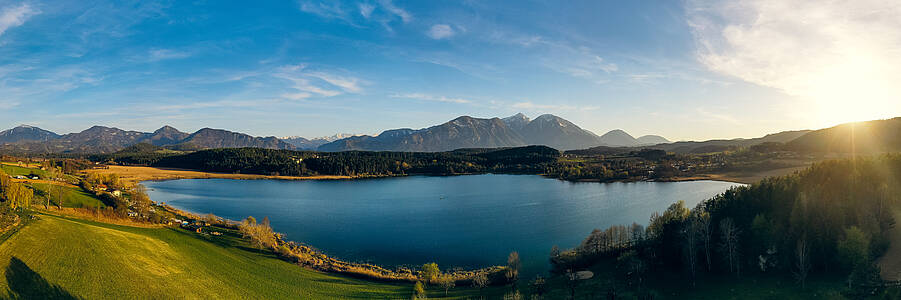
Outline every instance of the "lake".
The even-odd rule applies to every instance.
[[[319,180],[297,181],[266,180],[194,179],[144,182],[152,199],[184,210],[201,214],[210,213],[235,221],[252,215],[259,220],[268,215],[274,229],[287,235],[287,239],[309,244],[332,256],[350,261],[370,262],[385,266],[416,265],[434,261],[444,268],[451,266],[471,268],[505,264],[508,252],[518,251],[523,261],[523,274],[533,274],[546,271],[551,247],[558,244],[562,249],[575,247],[595,228],[605,228],[611,225],[637,223],[647,225],[650,215],[679,200],[684,200],[689,207],[739,184],[715,181],[608,183],[573,183],[531,175],[504,175],[490,174],[442,177],[419,176],[357,180]]]

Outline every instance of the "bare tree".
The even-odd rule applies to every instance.
[[[801,284],[803,290],[811,267],[809,255],[809,249],[805,237],[798,240],[796,251],[796,268],[795,277]]]
[[[695,213],[689,219],[682,233],[685,250],[685,257],[687,266],[688,266],[692,281],[692,286],[696,285],[695,284],[696,268],[697,264],[699,231],[701,226],[699,218]]]
[[[709,213],[704,212],[698,213],[698,225],[699,235],[701,240],[703,244],[708,272],[712,271],[711,250],[712,225]]]
[[[46,168],[50,177],[47,184],[47,202],[44,208],[49,208],[50,204],[52,200],[53,192],[55,190],[55,186],[53,182],[56,178],[60,176],[58,169],[51,165]],[[57,206],[61,208],[63,203],[61,195],[57,195]]]
[[[488,286],[489,282],[490,284],[488,277],[484,272],[480,272],[472,278],[472,282],[473,286],[474,287],[479,289],[480,296],[481,294],[483,289]]]
[[[448,274],[445,274],[438,277],[438,285],[444,289],[445,289],[445,296],[449,295],[448,294],[449,289],[454,288],[456,283],[455,279],[452,275]]]
[[[505,275],[509,281],[513,283],[514,287],[515,287],[519,274],[522,264],[518,252],[514,251],[509,254],[507,262],[507,267]]]
[[[726,218],[721,221],[720,226],[720,230],[722,235],[721,248],[724,253],[725,259],[729,266],[729,271],[739,276],[739,239],[740,231],[731,218]]]

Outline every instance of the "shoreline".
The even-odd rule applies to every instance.
[[[280,247],[287,247],[291,252],[284,253],[275,249],[270,249],[280,258],[291,262],[301,267],[317,271],[337,274],[371,280],[390,282],[415,282],[421,280],[414,271],[415,265],[396,265],[386,267],[378,264],[367,262],[353,262],[331,256],[319,249],[303,242],[288,240],[284,240],[282,235],[275,231],[278,236]],[[504,266],[494,265],[476,269],[460,269],[449,273],[456,282],[468,282],[477,274],[486,274],[492,277],[496,277],[505,270]],[[175,215],[186,219],[203,220],[204,216],[193,212],[177,208],[167,203],[157,202],[158,206]],[[216,216],[227,226],[239,226],[242,222]]]
[[[121,180],[131,183],[137,183],[143,181],[159,181],[183,179],[225,179],[248,180],[266,179],[281,180],[339,180],[350,179],[371,178],[360,176],[356,177],[352,176],[325,175],[309,176],[292,176],[270,175],[208,172],[188,169],[170,168],[163,168],[140,166],[125,166],[111,165],[103,169],[89,169],[84,172],[107,175],[108,174],[115,174],[119,176]]]
[[[246,180],[287,180],[291,181],[312,180],[345,180],[387,178],[413,176],[449,176],[478,175],[484,173],[444,174],[408,174],[353,176],[337,175],[293,176],[208,172],[189,169],[148,167],[144,166],[125,166],[111,165],[103,169],[93,169],[85,170],[86,173],[109,174],[118,174],[121,180],[131,183],[138,183],[144,181],[162,181],[184,179],[223,179]],[[592,179],[570,180],[550,177],[545,174],[510,174],[514,175],[533,175],[570,182],[596,182],[600,183],[648,181],[653,182],[676,182],[710,180],[720,181],[743,184],[752,184],[766,177],[786,175],[802,169],[807,168],[807,166],[792,167],[745,173],[734,172],[712,173],[705,173],[687,176],[659,179],[626,180],[606,181]]]

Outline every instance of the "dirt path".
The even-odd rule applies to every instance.
[[[897,225],[891,229],[890,236],[890,247],[883,256],[879,259],[877,263],[881,269],[881,277],[886,280],[896,281],[901,279],[901,228]],[[895,219],[898,220],[901,218],[901,210],[895,212]]]

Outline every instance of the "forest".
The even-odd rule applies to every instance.
[[[884,286],[875,260],[883,255],[890,246],[889,231],[896,223],[892,212],[897,208],[901,182],[901,154],[886,155],[820,162],[805,170],[791,175],[768,178],[752,185],[737,187],[700,203],[694,208],[685,207],[683,202],[675,203],[662,213],[652,215],[647,227],[636,224],[595,230],[577,248],[566,250],[552,249],[550,259],[556,274],[566,274],[578,269],[604,263],[616,266],[619,277],[637,292],[650,275],[668,272],[686,275],[684,284],[694,286],[703,284],[700,280],[708,275],[743,277],[768,276],[791,276],[801,289],[813,274],[828,274],[845,278],[844,296],[855,298],[879,293]]]
[[[278,150],[255,148],[232,148],[204,150],[188,153],[149,151],[125,151],[107,155],[97,155],[89,157],[91,160],[125,165],[143,165],[157,167],[185,168],[211,172],[238,173],[292,176],[337,175],[358,177],[375,176],[388,176],[412,174],[426,174],[443,175],[493,172],[516,173],[541,173],[561,155],[558,150],[543,146],[529,146],[516,148],[498,149],[464,149],[446,152],[427,153],[423,152],[371,152],[359,151],[337,152],[322,152]]]

